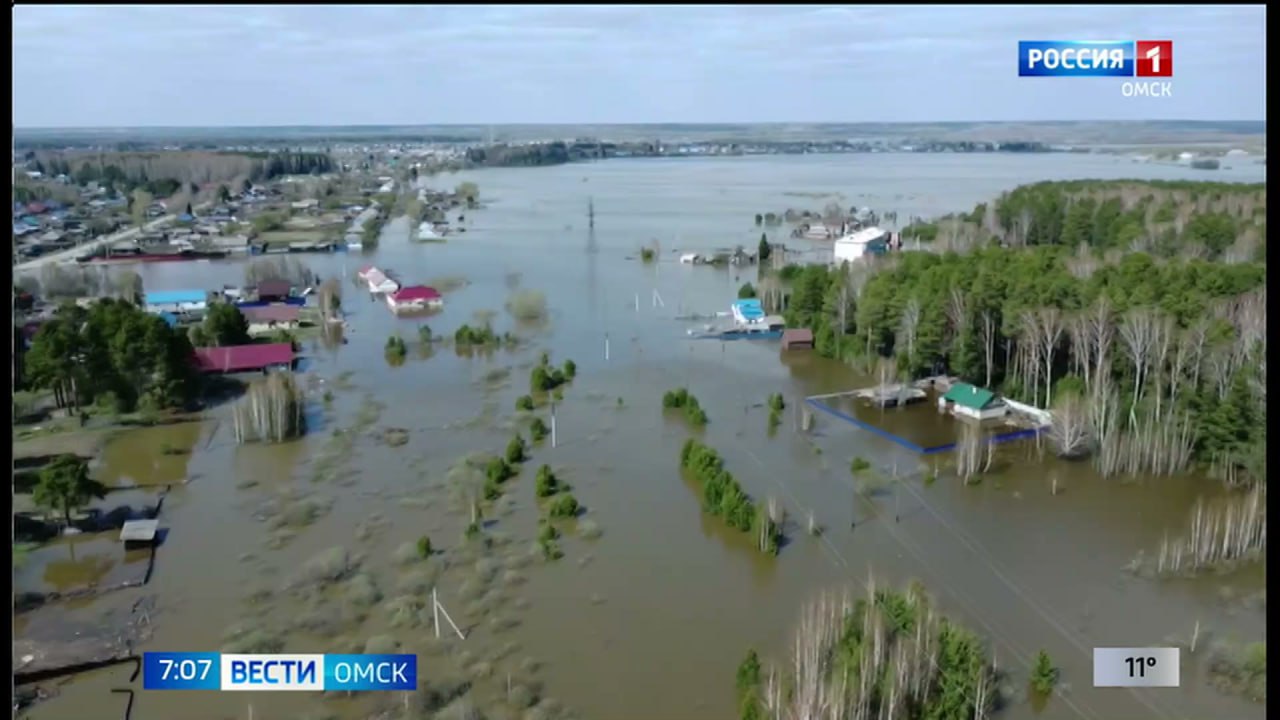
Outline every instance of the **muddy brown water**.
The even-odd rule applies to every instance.
[[[1218,490],[1203,477],[1099,479],[1087,465],[1041,458],[1033,441],[1000,445],[993,474],[967,487],[947,473],[926,484],[930,461],[820,412],[808,437],[795,431],[795,410],[804,396],[871,385],[848,368],[810,355],[780,355],[774,343],[689,341],[677,314],[723,310],[755,271],[681,266],[666,249],[710,247],[760,237],[751,214],[797,204],[764,171],[791,171],[799,183],[841,190],[856,204],[891,209],[893,192],[912,193],[909,178],[881,184],[882,171],[827,160],[789,165],[708,161],[601,164],[464,174],[440,182],[477,181],[489,207],[467,214],[468,232],[442,244],[410,245],[405,222],[389,223],[380,248],[368,256],[305,258],[321,274],[349,275],[370,259],[412,282],[462,275],[470,284],[448,293],[445,312],[427,319],[397,319],[379,302],[344,286],[350,325],[345,346],[308,345],[305,374],[317,376],[313,430],[303,440],[274,447],[234,445],[224,408],[199,427],[173,426],[124,435],[106,450],[98,473],[115,484],[167,484],[184,474],[196,480],[171,490],[161,517],[169,532],[147,592],[160,596],[150,650],[215,650],[238,622],[278,636],[283,652],[357,652],[374,635],[391,635],[405,652],[420,652],[420,679],[473,676],[476,704],[502,718],[507,672],[585,718],[698,720],[735,717],[732,673],[749,647],[780,660],[803,602],[825,589],[859,589],[870,573],[892,584],[920,579],[945,610],[990,640],[1000,667],[1013,673],[1007,718],[1262,718],[1263,707],[1220,694],[1204,684],[1203,653],[1183,656],[1183,688],[1140,691],[1091,689],[1092,646],[1160,646],[1188,639],[1197,621],[1206,640],[1260,638],[1266,630],[1262,612],[1239,609],[1222,598],[1264,588],[1261,568],[1186,580],[1152,581],[1123,571],[1135,555],[1180,528],[1195,497]],[[529,371],[542,349],[579,366],[557,409],[557,447],[535,446],[520,476],[511,482],[488,531],[512,542],[479,554],[460,540],[466,519],[448,470],[462,454],[505,448],[516,398],[527,391]],[[677,472],[679,447],[691,433],[679,417],[661,412],[661,393],[680,384],[691,388],[712,420],[698,436],[719,450],[745,489],[757,499],[776,497],[789,513],[788,542],[777,559],[759,555],[748,538],[701,512],[697,490]],[[308,693],[140,693],[134,720],[254,718],[332,717],[355,720],[397,696],[326,700]],[[338,613],[355,605],[350,581],[301,599],[283,589],[302,563],[335,545],[348,549],[383,595],[360,624],[345,620],[319,631],[290,630],[290,622],[320,607]],[[469,632],[467,640],[434,641],[428,627],[392,628],[388,600],[412,592],[414,567],[400,568],[395,550],[425,534],[443,551],[431,564],[452,563],[435,578],[447,611]],[[604,534],[590,541],[565,530],[561,561],[524,563],[537,526],[532,476],[540,463],[552,464]],[[387,335],[399,331],[413,346],[421,321],[444,335],[482,311],[496,311],[495,326],[530,338],[522,350],[465,358],[445,347],[389,367],[382,349]],[[124,684],[131,669],[114,668],[78,677],[28,714],[32,719],[118,717],[124,700],[105,691]],[[965,190],[991,195],[1026,178],[1105,176],[1103,160],[1052,155],[1049,159],[978,158],[1003,186]],[[971,198],[943,195],[962,166],[946,156],[918,156],[921,210],[967,209]],[[148,289],[239,281],[238,263],[143,268]],[[927,403],[900,410],[858,410],[911,437],[945,442],[947,422]],[[1038,710],[1021,697],[1031,659],[1043,647],[1062,669],[1063,692]],[[521,286],[546,293],[551,318],[539,328],[519,327],[503,309],[515,272]],[[848,467],[854,455],[902,473],[899,485],[872,497],[859,495]],[[646,266],[622,258],[657,236],[664,242],[660,262]],[[788,398],[783,424],[770,435],[764,401],[776,391]],[[409,430],[408,444],[388,448],[375,432],[390,426]],[[49,582],[40,562],[24,569],[23,582]],[[584,229],[587,195],[595,197],[596,234]],[[501,566],[490,584],[478,580],[485,557]],[[804,532],[810,512],[826,531],[817,539]],[[332,432],[359,426],[364,429],[348,444]],[[159,457],[164,442],[190,453]],[[709,174],[722,179],[718,187],[697,184]],[[323,507],[289,515],[282,507]],[[486,376],[506,368],[505,382]]]

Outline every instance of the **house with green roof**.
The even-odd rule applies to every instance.
[[[979,420],[993,419],[1003,417],[1008,411],[1007,405],[992,391],[966,383],[960,382],[952,385],[948,391],[939,398],[939,410],[952,412],[955,416]]]

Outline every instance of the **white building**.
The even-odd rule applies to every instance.
[[[736,301],[732,304],[731,309],[732,316],[737,324],[745,326],[749,325],[764,324],[766,317],[759,299],[750,298]]]
[[[870,249],[875,252],[879,252],[887,242],[889,233],[877,227],[870,227],[846,235],[836,240],[834,244],[834,262],[838,264],[846,261],[853,262],[862,258]]]
[[[955,416],[976,420],[996,419],[1005,416],[1009,409],[1002,399],[996,396],[994,392],[961,382],[954,385],[939,399],[939,410],[952,412]]]
[[[371,293],[394,293],[400,289],[400,284],[386,275],[386,274],[376,267],[371,266],[360,270],[357,274],[359,278],[365,281]]]

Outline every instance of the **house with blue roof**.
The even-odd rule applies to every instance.
[[[205,290],[171,290],[146,292],[144,296],[144,305],[147,312],[159,314],[166,313],[201,313],[207,308],[208,294]]]
[[[759,299],[752,298],[739,300],[733,303],[731,307],[732,314],[736,322],[743,325],[760,324],[765,320],[765,313]]]

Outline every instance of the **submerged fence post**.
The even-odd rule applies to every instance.
[[[551,416],[550,415],[551,422],[550,431],[552,448],[555,448],[557,444],[556,435],[556,423],[555,404],[553,401],[550,406]]]
[[[609,335],[606,331],[604,341],[604,359],[608,362],[610,355],[610,350]]]

